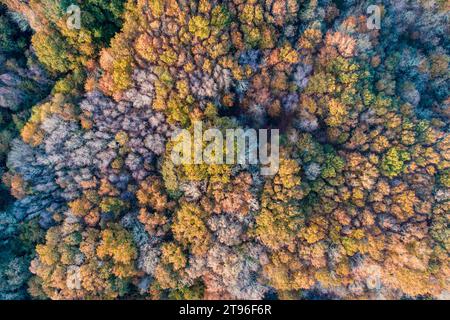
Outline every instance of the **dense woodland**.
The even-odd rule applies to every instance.
[[[0,191],[0,299],[448,299],[450,292],[450,149],[449,118],[450,6],[447,0],[225,0],[0,0],[0,172],[3,184]],[[171,139],[179,128],[191,130],[195,121],[220,130],[278,128],[281,134],[280,169],[275,176],[261,176],[259,165],[174,165],[169,156],[174,146]],[[78,4],[81,14],[81,29],[68,28],[67,7]],[[367,7],[377,5],[380,10],[380,28],[369,28]]]

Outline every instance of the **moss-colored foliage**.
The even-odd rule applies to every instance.
[[[124,0],[105,1],[101,0],[90,0],[88,1],[47,1],[42,2],[38,1],[29,3],[29,10],[34,12],[33,20],[37,31],[33,36],[32,42],[39,60],[52,72],[59,76],[70,79],[60,80],[74,82],[71,86],[80,88],[86,76],[86,69],[102,48],[108,45],[109,41],[120,28],[122,23],[122,12],[124,8]],[[76,11],[68,11],[74,4],[80,8],[80,29],[74,28],[68,23],[68,19],[78,19]],[[56,88],[60,92],[68,92],[67,88]],[[76,76],[66,74],[76,72]]]
[[[206,250],[210,239],[209,233],[202,219],[205,214],[201,210],[190,204],[183,204],[176,214],[172,228],[175,239],[179,241],[185,248],[190,248],[194,254],[200,254]]]
[[[203,298],[204,294],[204,285],[200,283],[197,283],[192,286],[180,288],[181,289],[176,289],[170,292],[169,297],[170,299],[179,300],[200,300]]]
[[[101,234],[101,240],[100,244],[97,248],[97,253],[98,257],[103,258],[110,256],[113,260],[119,264],[126,265],[130,265],[136,257],[136,250],[134,246],[133,241],[131,237],[128,232],[119,226],[115,225],[111,225],[108,229],[104,230]]]
[[[397,176],[402,173],[405,168],[405,162],[411,159],[407,151],[401,150],[394,147],[389,150],[384,156],[381,163],[381,168],[386,176],[390,178]]]

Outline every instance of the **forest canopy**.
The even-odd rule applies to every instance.
[[[450,177],[449,92],[450,87],[449,6],[447,1],[425,0],[330,1],[300,0],[111,0],[0,0],[0,173],[3,183],[0,190],[0,299],[449,299],[450,290]],[[207,130],[223,133],[228,130],[277,129],[280,133],[278,172],[273,175],[261,175],[261,164],[173,164],[174,137],[182,130],[191,134],[199,120]],[[79,18],[79,28],[72,24]]]

